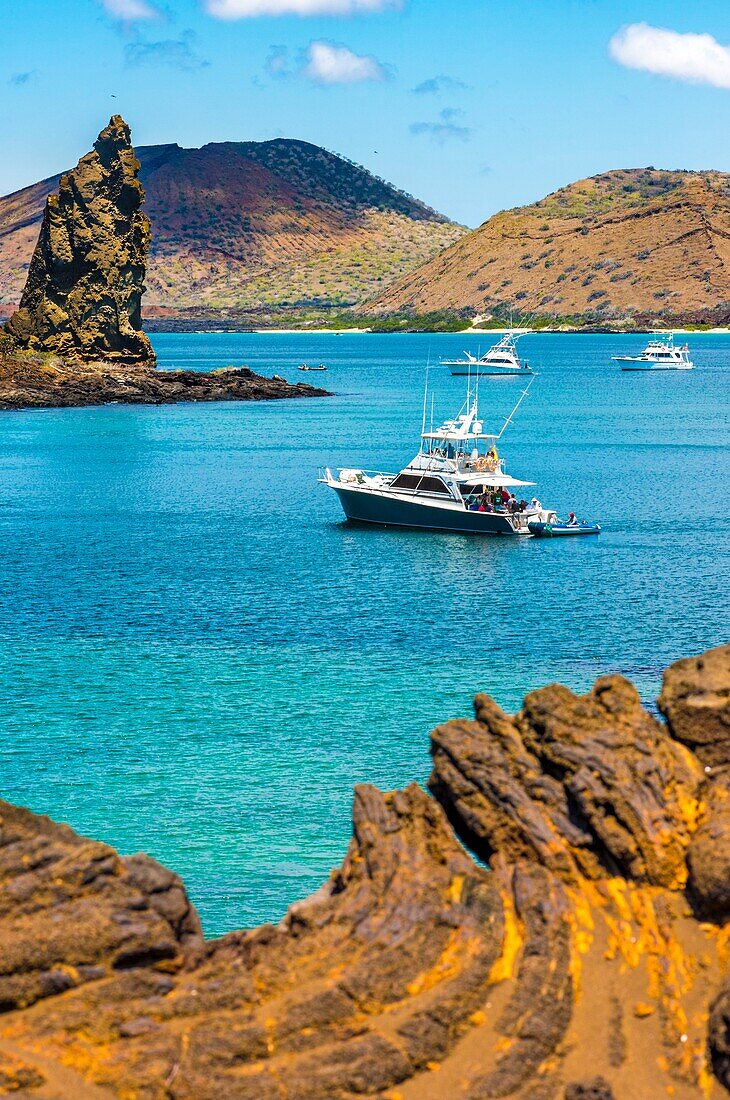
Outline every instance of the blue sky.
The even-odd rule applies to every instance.
[[[128,119],[137,145],[171,142],[193,147],[211,141],[298,137],[344,154],[466,224],[476,225],[499,209],[531,201],[572,180],[612,168],[649,165],[730,170],[730,8],[725,0],[706,0],[700,5],[670,0],[171,0],[2,0],[7,7],[0,75],[0,193],[4,194],[74,164],[116,109]]]

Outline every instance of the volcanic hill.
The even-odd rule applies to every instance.
[[[420,313],[448,309],[486,313],[531,315],[580,323],[702,322],[719,324],[730,320],[730,173],[665,171],[648,168],[612,171],[573,183],[532,205],[501,212],[413,272],[407,274],[361,308],[364,313],[383,313],[406,310]]]
[[[216,143],[186,150],[175,144],[143,147],[134,150],[141,164],[140,179],[146,193],[145,211],[152,225],[152,242],[144,302],[146,314],[194,309],[204,312],[310,305],[342,307],[361,301],[441,251],[464,233],[463,228],[346,159],[303,141],[280,139],[264,142]],[[60,177],[55,176],[0,199],[0,303],[16,304],[25,281],[47,196],[58,189]]]

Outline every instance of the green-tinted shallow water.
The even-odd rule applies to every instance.
[[[232,362],[297,379],[300,361],[329,363],[326,383],[338,396],[324,401],[41,411],[0,415],[0,764],[3,796],[63,820],[128,852],[143,848],[182,873],[210,935],[280,917],[288,904],[316,888],[347,848],[352,785],[365,780],[387,787],[428,778],[428,731],[441,720],[469,713],[473,692],[487,689],[507,708],[516,708],[525,692],[556,678],[584,691],[598,674],[618,669],[633,678],[648,701],[657,695],[662,667],[674,659],[726,640],[730,567],[727,535],[729,337],[692,336],[697,369],[692,373],[621,374],[609,354],[643,346],[642,337],[537,336],[523,347],[542,372],[503,447],[511,473],[537,480],[543,502],[605,524],[600,539],[507,541],[345,527],[335,497],[314,481],[319,464],[398,468],[417,450],[425,360],[479,347],[477,338],[460,336],[171,335],[154,337],[161,364],[210,368]],[[492,423],[510,408],[520,381],[496,378],[482,384],[482,409]],[[465,382],[433,367],[437,416],[458,412]]]

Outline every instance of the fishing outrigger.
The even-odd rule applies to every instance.
[[[530,537],[532,523],[560,524],[556,512],[543,508],[537,499],[516,499],[515,490],[522,490],[535,483],[515,478],[506,472],[505,460],[497,455],[497,446],[529,391],[533,377],[498,432],[486,433],[478,412],[478,388],[469,392],[457,418],[447,420],[437,429],[426,430],[426,391],[419,453],[397,475],[356,469],[324,470],[319,480],[335,491],[349,520],[372,524],[489,535]]]

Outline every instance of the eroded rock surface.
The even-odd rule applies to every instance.
[[[58,194],[49,196],[19,308],[5,327],[20,348],[53,353],[69,360],[154,364],[154,353],[141,325],[141,305],[151,226],[141,207],[145,196],[138,179],[139,165],[131,144],[129,126],[116,114],[97,138],[93,151],[83,157],[74,170],[61,177]]]
[[[179,877],[143,854],[123,859],[109,846],[79,837],[70,828],[0,801],[0,1007],[6,1011],[102,978],[107,972],[156,963],[172,967],[181,966],[186,951],[203,945],[200,924]]]
[[[698,920],[697,897],[709,873],[701,870],[703,831],[724,818],[722,787],[665,728],[644,712],[632,687],[619,677],[607,677],[583,698],[555,685],[530,695],[516,718],[505,716],[487,696],[477,696],[475,722],[452,722],[433,733],[435,800],[415,785],[385,795],[369,785],[355,789],[352,842],[342,865],[316,895],[292,907],[281,926],[234,933],[202,947],[197,920],[176,877],[145,857],[119,858],[112,850],[25,811],[4,807],[0,864],[0,955],[5,1015],[0,1018],[0,1088],[24,1088],[30,1096],[132,1096],[145,1100],[489,1100],[646,1100],[720,1098],[730,1086],[730,994],[725,975],[730,937],[722,904]],[[491,866],[476,863],[452,833],[451,823]],[[717,879],[704,893],[719,895]]]
[[[451,722],[432,733],[433,772],[430,787],[449,812],[457,829],[484,859],[497,850],[512,858],[534,858],[567,880],[584,875],[594,879],[618,873],[635,881],[673,888],[683,887],[687,878],[685,854],[700,811],[698,790],[704,773],[694,758],[670,737],[665,728],[642,709],[636,689],[620,676],[601,678],[589,694],[581,698],[557,684],[527,695],[522,713],[511,719],[486,695],[476,696],[474,721]]]
[[[708,651],[700,656],[679,661],[666,670],[661,694],[658,701],[673,736],[691,748],[704,765],[711,768],[730,767],[730,645]]]

